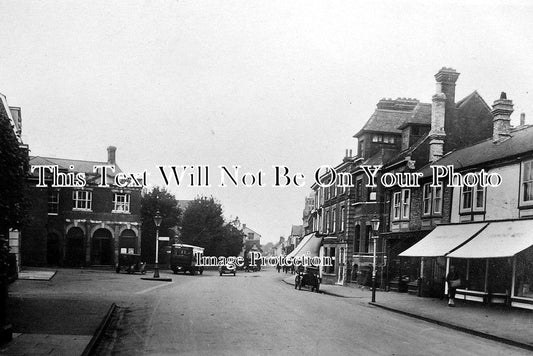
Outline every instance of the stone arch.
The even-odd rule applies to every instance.
[[[138,247],[137,240],[138,240],[136,230],[124,228],[121,232],[119,236],[119,253],[138,253],[137,248]]]
[[[132,230],[135,234],[137,236],[141,235],[139,229],[135,226],[131,225],[129,226],[125,225],[120,227],[119,230],[118,236],[121,236],[124,231],[127,230]]]
[[[104,224],[98,224],[91,227],[90,230],[89,234],[91,237],[94,236],[95,232],[98,230],[102,229],[103,230],[107,230],[111,235],[112,240],[114,237],[113,229],[112,229],[108,226]]]
[[[114,251],[113,234],[111,230],[107,228],[102,227],[92,228],[91,243],[91,264],[96,265],[112,265],[114,262]]]

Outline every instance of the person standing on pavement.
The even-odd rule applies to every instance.
[[[454,301],[456,290],[461,284],[461,278],[460,274],[456,271],[454,266],[450,266],[450,269],[448,275],[446,276],[446,280],[448,284],[448,306],[453,307],[455,306]]]

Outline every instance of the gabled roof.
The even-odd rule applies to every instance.
[[[468,103],[469,102],[474,99],[477,99],[481,101],[490,112],[492,110],[479,93],[475,90],[470,94],[465,97],[456,103],[456,108],[461,109],[461,107]]]
[[[376,109],[375,111],[360,131],[353,136],[357,138],[365,132],[379,132],[397,134],[401,134],[401,130],[397,128],[407,119],[412,115],[412,111],[400,111],[392,110]]]
[[[431,118],[432,104],[428,103],[418,103],[412,113],[412,114],[397,128],[401,130],[409,125],[431,125]]]
[[[527,153],[533,153],[533,125],[519,127],[511,130],[510,137],[505,139],[494,142],[492,138],[480,142],[457,150],[451,151],[440,159],[425,166],[420,170],[425,178],[432,175],[432,171],[429,165],[452,165],[457,170],[470,168],[474,168],[486,163],[503,160]]]

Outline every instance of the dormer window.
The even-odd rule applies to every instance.
[[[387,135],[375,134],[372,137],[372,142],[380,142],[390,144],[394,144],[395,140],[395,137],[391,135]]]

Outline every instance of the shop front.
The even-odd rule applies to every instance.
[[[400,254],[400,256],[421,257],[421,280],[428,277],[424,272],[428,259],[441,259],[445,257],[445,274],[439,274],[440,278],[446,275],[452,265],[461,277],[461,286],[457,289],[456,298],[470,301],[481,302],[489,304],[505,304],[515,307],[533,309],[533,233],[533,219],[510,220],[438,225],[429,235],[413,246]],[[447,286],[443,280],[444,293],[447,293]]]
[[[420,241],[398,255],[403,260],[408,259],[411,263],[403,263],[410,267],[410,272],[409,279],[413,281],[414,263],[418,264],[419,268],[415,270],[418,272],[417,283],[409,282],[410,292],[416,293],[420,296],[435,297],[442,297],[446,292],[445,279],[447,271],[447,260],[445,256],[459,246],[465,243],[474,236],[482,229],[486,227],[487,223],[475,223],[471,224],[439,225]]]
[[[506,304],[520,308],[533,309],[533,291],[531,287],[531,281],[533,281],[533,219],[521,219],[517,220],[493,221],[472,239],[448,254],[451,264],[455,264],[460,272],[465,276],[464,287],[457,290],[457,296],[465,299],[494,304]]]

